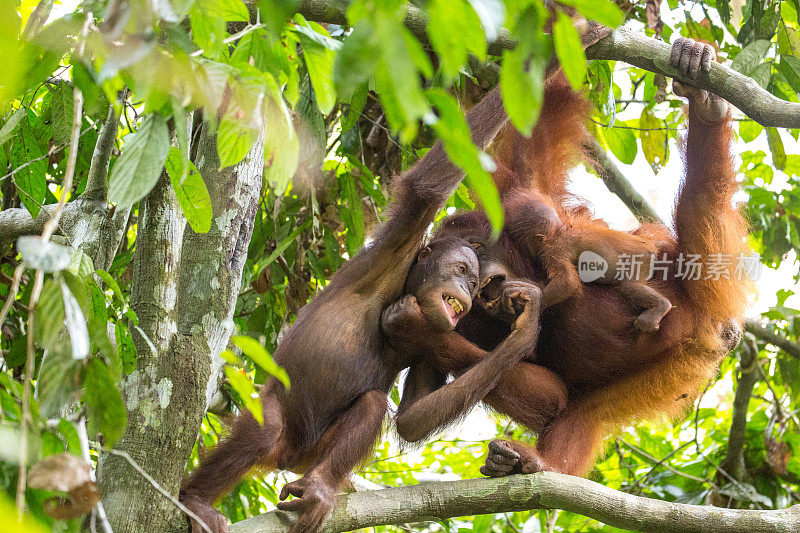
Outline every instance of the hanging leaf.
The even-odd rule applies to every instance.
[[[559,10],[553,29],[553,44],[566,78],[574,90],[580,90],[586,76],[587,69],[586,60],[580,38],[571,18]]]
[[[207,233],[210,229],[213,216],[211,200],[207,187],[194,163],[184,158],[180,150],[174,147],[170,147],[169,154],[165,163],[165,167],[168,174],[177,199],[186,218],[193,231],[197,233]],[[181,177],[185,175],[185,177],[181,182]]]
[[[100,359],[94,358],[89,361],[85,371],[84,386],[84,397],[88,418],[88,433],[92,436],[102,432],[107,447],[112,447],[121,435],[127,423],[127,416],[124,404],[108,367]]]
[[[487,155],[488,162],[483,160],[477,148],[472,142],[468,125],[455,99],[444,91],[440,89],[429,89],[425,94],[439,112],[440,120],[433,124],[433,128],[441,139],[451,160],[466,173],[467,182],[471,189],[475,191],[492,225],[494,235],[498,235],[503,225],[504,215],[498,191],[490,173],[485,166],[494,164]]]
[[[52,121],[53,143],[59,146],[64,146],[69,143],[74,117],[74,112],[73,91],[70,85],[64,81],[55,86],[53,90],[53,94],[51,110]]]
[[[333,80],[334,63],[336,54],[332,51],[301,32],[300,41],[303,51],[303,55],[319,108],[322,113],[327,115],[333,108],[336,102],[336,92]]]
[[[0,130],[0,145],[4,144],[14,133],[15,129],[20,123],[22,119],[26,114],[28,110],[24,107],[21,107],[10,117]]]
[[[447,80],[453,79],[465,64],[469,53],[473,54],[482,61],[486,55],[487,48],[485,36],[479,17],[470,5],[464,0],[430,0],[427,4],[429,20],[427,30],[431,43],[439,58],[441,70]]]
[[[625,164],[632,164],[638,152],[638,148],[635,135],[632,129],[622,127],[607,128],[603,130],[603,135],[608,145],[615,157]],[[616,125],[621,126],[621,122]]]
[[[224,370],[229,384],[240,397],[244,405],[259,424],[263,424],[263,409],[261,401],[252,383],[242,370],[228,366],[227,365]]]
[[[21,255],[25,263],[29,268],[41,270],[47,273],[57,272],[67,268],[70,264],[73,252],[71,248],[54,243],[50,241],[42,241],[40,237],[36,236],[22,236],[17,241],[17,248]]]
[[[61,283],[61,291],[63,300],[65,315],[65,322],[70,338],[73,359],[85,359],[89,354],[90,345],[89,336],[86,320],[82,310],[76,298],[70,290],[66,283]]]
[[[58,283],[52,279],[48,279],[44,283],[39,299],[36,305],[36,319],[34,322],[35,338],[39,346],[49,350],[53,348],[64,326],[65,313],[65,309],[61,291]]]
[[[766,129],[767,133],[767,138],[769,147],[772,154],[773,166],[779,170],[785,170],[787,158],[783,142],[781,138],[780,134],[776,128],[771,127]]]
[[[284,368],[280,367],[264,347],[255,339],[245,336],[234,336],[231,340],[237,346],[255,363],[269,374],[275,377],[288,389],[290,388],[289,378]]]
[[[277,102],[271,101],[267,104],[266,131],[264,146],[265,178],[278,194],[283,192],[297,169],[299,153],[299,140],[286,111]]]
[[[643,152],[645,157],[656,174],[666,163],[668,159],[668,155],[667,136],[661,119],[657,118],[650,109],[644,109],[640,118],[639,125],[641,129],[639,133]]]
[[[22,203],[34,218],[38,215],[47,193],[46,173],[47,167],[47,161],[42,150],[31,129],[29,119],[21,122],[20,129],[16,140],[11,147],[11,164],[13,168],[18,169],[14,173],[14,182],[17,188],[20,199]]]
[[[127,207],[133,204],[149,193],[156,183],[162,171],[169,149],[169,135],[165,119],[159,113],[153,113],[146,116],[140,129],[136,132],[127,135],[124,139],[124,144],[122,155],[116,160],[109,177],[109,201],[116,203],[121,207]]]

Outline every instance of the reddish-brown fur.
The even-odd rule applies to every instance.
[[[592,465],[606,435],[635,420],[674,416],[682,412],[707,380],[713,377],[725,348],[719,328],[741,319],[750,284],[735,277],[735,255],[745,252],[745,223],[731,201],[737,187],[732,162],[729,118],[712,125],[698,115],[693,99],[689,108],[689,130],[686,145],[686,176],[675,211],[675,233],[660,224],[646,224],[631,233],[668,258],[671,267],[667,280],[653,279],[646,284],[666,297],[676,307],[665,316],[657,333],[640,333],[632,327],[638,313],[614,286],[586,284],[576,296],[542,311],[541,330],[534,358],[518,365],[509,375],[523,376],[538,365],[556,376],[540,372],[530,382],[502,383],[486,400],[519,421],[544,419],[551,415],[553,402],[540,409],[540,387],[556,390],[562,380],[568,391],[567,407],[542,426],[535,449],[518,443],[504,443],[505,453],[490,452],[490,461],[502,461],[505,454],[513,465],[508,471],[487,462],[487,472],[493,475],[549,469],[582,476]],[[561,223],[579,232],[585,227],[597,241],[619,241],[620,233],[597,224],[585,209],[565,192],[566,172],[581,156],[584,115],[589,104],[563,84],[548,85],[543,113],[530,140],[513,133],[506,133],[494,152],[499,168],[496,178],[504,201],[507,223],[499,240],[485,252],[505,265],[512,274],[545,284],[547,279],[538,256],[531,254],[530,239],[538,230],[529,223],[540,202],[557,209]],[[675,277],[676,259],[681,254],[700,254],[707,265],[709,254],[720,253],[733,257],[728,280],[686,280]],[[485,339],[501,338],[506,326],[490,316],[469,316],[458,325],[464,336],[488,350],[493,345]],[[443,370],[461,372],[482,357],[480,349],[450,338],[438,363]],[[485,218],[473,212],[445,221],[439,235],[456,234],[471,240],[488,236]],[[498,406],[497,398],[513,398],[513,405]],[[481,309],[474,305],[472,315],[480,315]]]

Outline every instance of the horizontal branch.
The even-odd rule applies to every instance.
[[[735,106],[752,119],[764,126],[800,128],[800,104],[782,100],[761,87],[755,80],[713,61],[709,73],[701,72],[696,80],[691,80],[691,84],[715,93]],[[670,66],[670,44],[642,35],[624,27],[620,27],[585,50],[587,58],[622,61],[646,70],[690,82]],[[302,0],[299,12],[308,19],[320,22],[346,25],[346,3],[339,0]],[[405,21],[407,28],[424,44],[429,43],[426,29],[427,21],[425,13],[414,6],[410,6]],[[505,49],[513,48],[517,43],[509,37],[507,30],[502,30],[489,46],[489,54],[498,55]]]
[[[669,532],[680,531],[702,531],[712,533],[738,533],[746,531],[796,532],[800,529],[800,505],[779,511],[735,510],[715,507],[673,503],[627,494],[582,478],[547,472],[501,478],[486,478],[447,482],[432,482],[406,487],[339,495],[334,511],[323,524],[323,532],[331,533],[381,525],[393,525],[481,514],[489,514],[547,508],[558,508],[583,515],[615,527],[639,531]],[[275,511],[231,525],[230,533],[275,533],[289,531],[296,518],[294,513]]]

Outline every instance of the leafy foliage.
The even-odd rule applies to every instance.
[[[446,211],[483,206],[498,231],[504,215],[491,178],[492,160],[472,144],[463,113],[497,77],[510,121],[523,133],[531,132],[542,106],[544,68],[555,52],[573,88],[583,87],[594,104],[591,130],[629,172],[657,172],[674,163],[682,118],[680,100],[667,96],[665,80],[643,70],[606,61],[586,61],[570,18],[559,12],[550,34],[545,31],[548,14],[541,0],[430,0],[421,7],[402,0],[349,2],[343,26],[306,20],[295,1],[261,0],[255,17],[241,0],[182,0],[128,3],[93,0],[61,18],[37,22],[32,1],[0,0],[0,194],[3,210],[22,208],[34,216],[64,194],[71,204],[85,191],[100,127],[112,106],[117,113],[108,195],[115,209],[133,208],[109,268],[99,269],[66,239],[48,244],[29,236],[0,250],[0,300],[10,299],[10,310],[0,326],[0,521],[11,515],[15,485],[29,334],[33,358],[29,465],[63,452],[82,455],[77,428],[87,419],[89,438],[113,447],[128,418],[121,383],[135,372],[139,363],[131,332],[142,333],[131,304],[140,202],[161,178],[167,179],[192,232],[208,233],[220,217],[197,158],[213,156],[222,169],[252,157],[264,157],[264,180],[234,318],[236,334],[226,352],[224,400],[204,420],[191,464],[226,431],[221,418],[244,409],[263,417],[256,392],[272,376],[291,386],[285,372],[270,358],[280,336],[299,310],[364,243],[384,216],[393,176],[414,164],[438,138],[468,179],[447,202]],[[748,407],[744,453],[747,475],[734,481],[721,471],[733,418],[731,399],[741,372],[730,357],[693,412],[673,425],[638,424],[615,439],[591,476],[610,487],[672,501],[721,504],[749,508],[782,508],[796,502],[800,477],[800,436],[797,425],[800,362],[760,339],[757,344],[760,373]],[[783,99],[796,102],[800,88],[800,37],[796,1],[749,0],[743,7],[720,1],[689,5],[670,0],[662,8],[661,38],[679,34],[712,43],[721,60]],[[752,229],[750,243],[767,267],[795,268],[800,243],[800,156],[795,152],[800,130],[765,129],[744,117],[736,122],[745,207]],[[383,487],[426,480],[478,477],[485,449],[483,440],[501,433],[524,439],[523,429],[493,415],[476,415],[488,431],[471,441],[455,431],[419,450],[404,450],[389,434],[358,476]],[[244,480],[218,505],[234,522],[273,508],[284,473]],[[414,528],[433,531],[543,531],[548,512],[540,511],[452,520]],[[612,27],[627,17],[641,28],[648,23],[644,4],[593,0],[569,0],[561,3]],[[785,287],[763,316],[770,330],[794,343],[800,334],[799,312],[788,303],[795,290]],[[78,532],[81,520],[56,521],[44,512],[45,491],[29,488],[26,494],[32,524]],[[63,191],[75,105],[74,88],[84,95],[73,189]],[[606,530],[604,525],[564,511],[554,525],[557,531]],[[36,269],[45,273],[32,333],[28,325]],[[427,33],[412,32],[405,22],[410,12],[427,17]],[[505,30],[518,46],[499,52],[491,45]],[[216,136],[211,148],[196,145],[202,127]],[[88,11],[104,14],[80,37]],[[11,294],[17,265],[25,267],[19,292]]]

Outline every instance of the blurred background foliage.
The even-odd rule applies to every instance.
[[[594,104],[590,129],[626,174],[657,182],[679,156],[676,143],[685,119],[663,76],[611,61],[585,61],[572,24],[559,18],[551,35],[543,31],[546,13],[540,0],[461,0],[329,2],[339,23],[312,23],[307,4],[289,0],[260,0],[255,6],[238,0],[98,0],[54,6],[52,1],[0,0],[0,190],[3,211],[22,207],[33,215],[65,194],[72,202],[84,191],[99,130],[111,106],[119,117],[109,178],[109,200],[119,207],[134,206],[121,242],[108,271],[96,268],[86,254],[70,251],[61,240],[53,252],[4,242],[0,262],[0,299],[10,306],[0,325],[0,485],[11,500],[15,492],[24,377],[28,345],[27,321],[35,268],[48,272],[37,305],[28,464],[62,452],[82,455],[76,413],[87,416],[91,440],[100,432],[110,447],[125,425],[125,408],[117,383],[138,364],[130,334],[138,319],[130,308],[131,258],[136,245],[138,204],[166,168],[188,222],[195,232],[208,231],[213,215],[207,189],[195,166],[194,139],[201,120],[216,129],[220,165],[235,165],[245,157],[264,128],[265,179],[234,319],[241,341],[229,345],[227,380],[206,416],[189,467],[227,431],[223,421],[251,404],[251,392],[279,371],[268,357],[299,310],[366,241],[385,214],[393,177],[417,161],[438,137],[468,177],[442,211],[484,206],[498,228],[503,218],[490,176],[491,161],[471,144],[462,113],[498,81],[513,125],[529,132],[541,106],[543,68],[555,49],[572,86],[583,88]],[[737,159],[754,250],[760,253],[765,268],[780,269],[782,287],[762,289],[753,319],[786,342],[783,350],[749,334],[683,421],[635,425],[612,440],[590,477],[612,488],[671,501],[766,509],[796,504],[800,482],[800,363],[797,346],[800,325],[794,297],[800,242],[799,130],[765,128],[736,114]],[[797,102],[800,89],[800,41],[797,0],[617,1],[569,0],[577,11],[612,26],[623,22],[667,42],[680,35],[713,43],[722,62],[749,76],[781,99]],[[357,489],[411,484],[424,480],[478,477],[487,439],[501,433],[527,439],[522,428],[496,415],[476,413],[463,425],[422,448],[402,449],[390,431],[353,481]],[[475,517],[406,527],[379,527],[376,531],[588,531],[612,529],[578,515],[540,511]],[[287,473],[243,480],[218,506],[233,522],[273,509]],[[33,518],[54,531],[78,531],[81,520],[54,520],[43,508],[52,491],[28,488],[25,497]],[[72,122],[81,125],[73,188],[62,191]],[[744,470],[734,468],[728,446],[732,426],[743,429]],[[403,23],[408,11],[428,17],[427,35],[420,39]],[[734,409],[734,393],[746,378],[753,386],[742,411]],[[519,42],[514,51],[496,49],[492,43],[509,36]],[[74,87],[83,94],[82,116],[74,120]],[[19,294],[10,292],[17,271],[22,272]],[[194,113],[194,129],[180,126]]]

